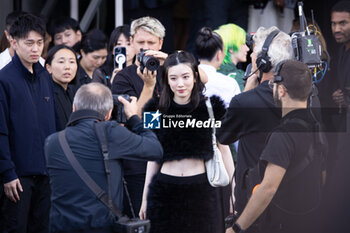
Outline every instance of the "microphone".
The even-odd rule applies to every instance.
[[[247,67],[243,78],[244,81],[247,81],[248,78],[254,74],[259,70],[260,66],[253,72],[251,73],[252,66],[251,62]]]

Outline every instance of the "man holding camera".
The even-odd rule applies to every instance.
[[[153,132],[143,128],[142,122],[137,115],[136,97],[131,97],[131,103],[119,96],[119,100],[124,106],[127,121],[126,125],[130,130],[114,121],[109,121],[113,107],[113,99],[110,90],[101,83],[90,83],[81,87],[76,94],[73,103],[73,112],[65,132],[65,136],[73,153],[83,168],[90,176],[110,197],[118,209],[122,210],[123,196],[123,185],[122,181],[123,173],[121,159],[130,159],[147,161],[160,159],[162,155],[162,148]],[[50,179],[52,194],[51,198],[50,227],[51,232],[111,232],[112,217],[108,208],[103,204],[78,175],[69,162],[59,142],[59,134],[55,133],[48,137],[45,144],[45,152]],[[107,120],[104,125],[109,154],[110,182],[107,182],[104,160],[95,125]],[[110,190],[107,183],[111,184]]]
[[[323,145],[323,136],[317,127],[318,123],[311,112],[307,107],[307,100],[311,92],[312,84],[312,78],[307,65],[295,60],[288,60],[278,65],[274,78],[269,83],[273,89],[273,95],[276,105],[282,107],[282,121],[269,136],[265,147],[260,157],[259,166],[259,172],[263,178],[260,185],[256,186],[250,199],[239,218],[227,232],[240,232],[249,228],[257,218],[264,214],[261,219],[260,232],[272,233],[277,232],[297,232],[301,233],[318,232],[316,228],[319,224],[316,214],[321,201],[321,169]]]
[[[137,103],[139,107],[139,115],[141,115],[142,108],[147,101],[154,96],[159,96],[161,91],[160,82],[161,74],[159,66],[156,71],[150,71],[143,62],[145,56],[152,56],[158,60],[161,66],[168,55],[160,51],[162,47],[165,34],[165,28],[158,20],[152,17],[143,17],[132,21],[130,31],[130,43],[134,48],[137,58],[134,64],[125,68],[117,74],[112,83],[112,90],[113,94],[127,94],[130,96],[134,96],[138,99]],[[129,191],[134,211],[137,214],[140,208],[142,200],[142,194],[144,185],[147,162],[124,160],[123,162],[123,166],[125,173],[125,178]],[[131,216],[131,212],[125,211]],[[145,52],[141,52],[141,50],[146,50]]]
[[[293,55],[290,36],[274,27],[268,29],[262,28],[258,29],[253,38],[255,43],[252,55],[252,73],[247,81],[244,92],[233,97],[222,121],[222,127],[218,129],[217,134],[219,142],[227,145],[239,140],[236,169],[236,175],[235,198],[236,198],[235,209],[240,215],[247,202],[249,194],[246,184],[256,178],[248,174],[249,169],[254,168],[256,165],[264,147],[266,138],[269,132],[278,124],[280,117],[280,111],[274,106],[273,95],[272,91],[268,85],[269,80],[273,79],[273,73],[274,69],[278,63],[286,59],[291,59]]]

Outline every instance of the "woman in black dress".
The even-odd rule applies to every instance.
[[[162,114],[162,128],[155,130],[164,150],[164,156],[161,161],[148,163],[143,199],[140,215],[142,219],[147,218],[151,219],[151,232],[156,233],[213,233],[224,232],[223,226],[223,218],[218,218],[220,210],[218,206],[216,189],[209,184],[205,168],[205,162],[213,157],[212,132],[211,126],[203,127],[187,125],[187,121],[202,122],[209,120],[209,116],[206,104],[206,98],[202,95],[203,85],[200,79],[196,62],[193,56],[186,52],[176,52],[168,57],[164,63],[162,81],[163,89],[159,100],[151,100],[144,108],[145,112],[159,110]],[[225,112],[223,101],[218,96],[212,96],[210,100],[216,121],[219,121]],[[228,146],[220,146],[226,168],[231,177],[234,169],[231,154]]]
[[[55,104],[57,116],[58,117],[57,130],[61,130],[65,128],[69,118],[72,111],[72,105],[75,92],[75,87],[71,86],[77,81],[75,77],[77,72],[77,58],[74,50],[68,46],[62,45],[57,45],[50,49],[46,59],[45,66],[48,71],[51,75],[54,82],[53,86],[55,97]]]

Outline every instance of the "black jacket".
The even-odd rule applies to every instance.
[[[58,119],[57,127],[58,125],[57,131],[59,131],[65,128],[70,116],[72,112],[72,105],[75,92],[73,87],[70,85],[68,85],[67,90],[64,90],[63,87],[58,84],[54,82],[54,84],[55,106]]]
[[[45,153],[47,160],[47,165],[50,177],[50,182],[52,194],[51,199],[50,226],[51,232],[67,231],[75,229],[86,229],[110,226],[109,209],[101,203],[80,178],[73,169],[63,153],[58,141],[58,132],[48,137],[45,144]],[[123,173],[120,160],[126,158],[134,160],[156,160],[161,159],[163,151],[161,146],[156,137],[151,131],[144,129],[141,121],[138,116],[133,116],[127,123],[131,131],[114,121],[110,121],[105,123],[106,134],[108,142],[109,156],[110,160],[109,164],[111,172],[111,186],[112,198],[117,207],[122,209],[122,204],[123,190],[122,179]],[[95,111],[87,110],[80,110],[72,113],[68,127],[66,129],[66,134],[67,140],[74,154],[83,167],[99,186],[106,191],[107,185],[102,152],[94,129],[94,125],[97,121],[101,121],[104,117]]]
[[[11,62],[0,71],[0,173],[2,174],[4,183],[14,180],[19,176],[40,175],[47,174],[43,147],[45,138],[56,131],[56,125],[53,88],[52,80],[48,72],[38,63],[33,64],[34,75],[21,63],[16,53]]]

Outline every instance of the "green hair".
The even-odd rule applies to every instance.
[[[241,45],[245,44],[246,42],[246,34],[245,30],[238,26],[234,24],[224,24],[226,25],[222,25],[217,29],[214,31],[220,35],[223,41],[224,45],[225,59],[224,57],[223,64],[225,64],[232,63],[231,56],[228,49],[232,49],[234,53],[237,53],[240,49]]]

